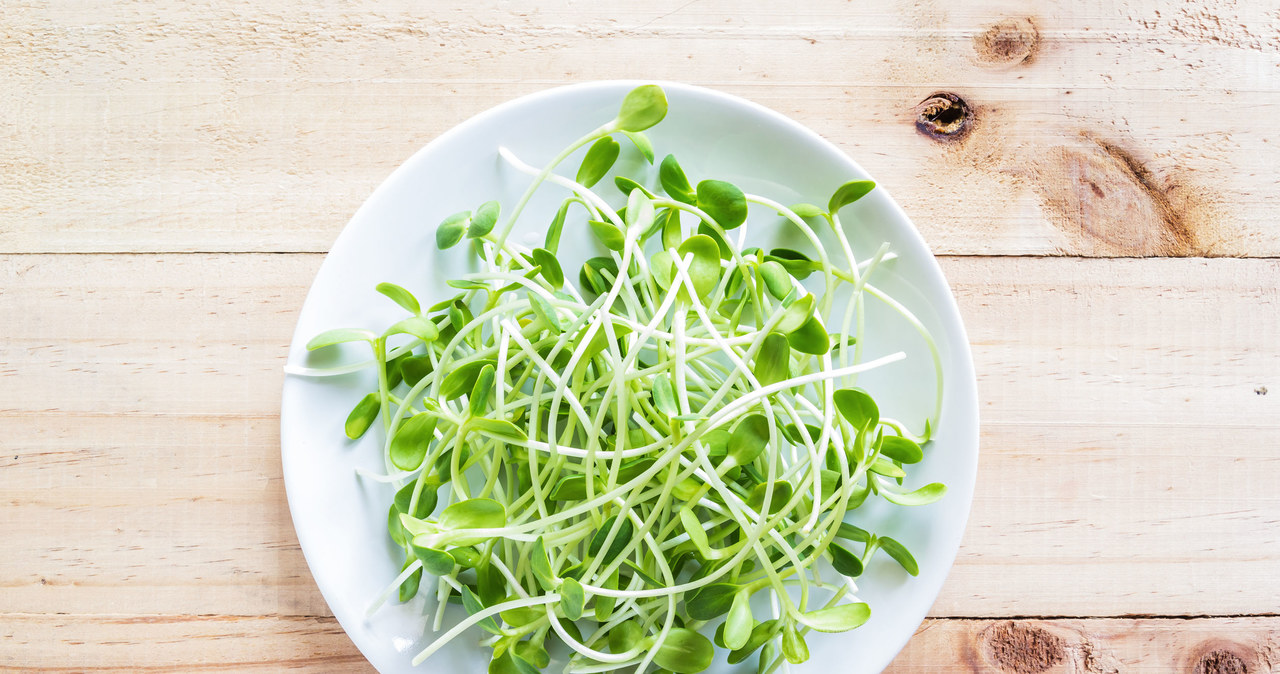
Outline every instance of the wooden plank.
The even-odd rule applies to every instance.
[[[1280,618],[1222,618],[1178,620],[1120,619],[1008,621],[928,619],[888,670],[887,674],[933,673],[998,674],[1237,674],[1248,672],[1275,672],[1280,666]]]
[[[0,672],[157,672],[161,671],[236,672],[274,672],[283,670],[363,672],[375,672],[333,618],[250,616],[148,615],[121,614],[88,616],[82,615],[0,614],[0,631],[6,644],[0,655]]]
[[[956,257],[942,260],[965,314],[980,377],[983,423],[980,485],[965,543],[934,616],[1071,615],[1228,615],[1273,612],[1280,587],[1279,507],[1280,457],[1273,446],[1280,435],[1280,348],[1270,336],[1280,332],[1280,260],[1107,260]],[[0,612],[115,613],[125,607],[147,613],[323,615],[326,611],[295,545],[280,477],[277,420],[281,367],[296,312],[320,258],[313,255],[23,255],[0,257],[0,401],[1,539],[24,541],[0,558]]]
[[[832,0],[793,4],[666,0],[637,4],[615,0],[548,8],[529,3],[440,1],[428,13],[409,0],[308,8],[277,2],[201,4],[139,1],[51,6],[17,0],[0,16],[0,74],[9,95],[0,98],[0,118],[8,122],[0,148],[0,252],[167,251],[322,251],[360,203],[391,170],[428,139],[503,100],[558,84],[619,77],[661,77],[717,87],[775,108],[827,136],[866,166],[902,203],[937,251],[954,254],[1199,255],[1274,256],[1280,253],[1280,224],[1271,205],[1280,194],[1274,174],[1280,131],[1271,121],[1280,105],[1280,49],[1274,4],[1217,0],[1127,0],[1111,3],[1041,3],[1032,10],[1014,0],[988,0],[960,5],[912,0],[865,6]],[[939,90],[960,95],[973,117],[968,133],[931,138],[917,130],[923,102]]]
[[[1109,615],[1142,613],[1238,614],[1273,611],[1276,588],[1271,587],[1280,541],[1272,533],[1280,518],[1273,486],[1280,475],[1280,456],[1274,449],[1280,423],[1273,382],[1280,380],[1280,359],[1270,335],[1280,329],[1279,266],[1235,261],[1173,261],[971,260],[954,258],[943,261],[970,330],[982,398],[983,446],[977,495],[965,545],[947,586],[934,609],[937,615]]]
[[[1020,621],[949,619],[927,619],[886,673],[890,674],[933,673],[940,674],[1232,674],[1275,671],[1280,664],[1280,617],[1198,619],[1105,619]],[[9,614],[0,616],[6,647],[0,655],[0,671],[43,672],[224,671],[276,671],[283,670],[369,672],[373,671],[332,618],[136,615],[97,616]]]
[[[318,256],[14,256],[0,261],[0,321],[7,335],[0,347],[0,426],[14,433],[0,442],[6,479],[0,491],[8,513],[0,529],[24,544],[0,557],[0,610],[38,612],[53,606],[76,612],[165,612],[315,615],[328,613],[299,551],[288,512],[280,468],[278,417],[282,361],[306,287],[322,259]]]

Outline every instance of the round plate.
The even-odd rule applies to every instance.
[[[317,365],[303,345],[317,332],[336,327],[382,328],[402,317],[402,310],[373,291],[379,281],[393,281],[413,291],[426,306],[455,293],[444,281],[465,271],[460,254],[436,250],[433,229],[448,214],[497,198],[509,209],[529,182],[498,158],[501,144],[532,165],[540,165],[584,133],[611,119],[633,82],[600,82],[552,89],[512,101],[470,119],[418,151],[377,189],[341,233],[318,273],[301,312],[289,354],[290,364]],[[938,265],[909,219],[882,186],[841,213],[859,260],[871,256],[883,241],[899,256],[876,271],[873,281],[905,304],[931,329],[941,350],[946,377],[944,408],[925,461],[910,474],[909,487],[940,480],[950,486],[946,498],[933,505],[908,509],[870,501],[849,520],[904,542],[919,560],[920,576],[911,578],[884,555],[878,555],[858,582],[860,598],[872,606],[872,619],[852,633],[809,636],[811,660],[793,672],[879,672],[911,637],[933,602],[954,560],[970,508],[977,464],[977,398],[971,356],[957,307]],[[342,424],[354,403],[377,384],[371,372],[324,379],[287,376],[283,392],[281,427],[284,475],[291,514],[308,564],[327,603],[353,641],[380,672],[486,672],[487,650],[476,646],[480,631],[461,637],[416,669],[410,658],[434,637],[423,615],[435,609],[422,596],[404,605],[391,602],[367,619],[366,607],[400,571],[384,525],[393,487],[356,476],[358,466],[378,473],[383,466],[376,432],[357,442],[346,441]],[[676,153],[692,181],[713,176],[788,205],[802,201],[823,204],[837,186],[850,179],[871,177],[835,146],[790,119],[749,101],[707,89],[668,82],[669,116],[648,132],[659,156]],[[903,349],[909,358],[858,379],[878,400],[883,414],[904,420],[918,432],[933,403],[934,382],[925,344],[908,326],[871,301],[863,352],[866,360]],[[512,237],[537,246],[562,195],[558,187],[545,186],[530,204]],[[776,218],[753,206],[750,240],[768,249],[777,239]],[[592,243],[566,226],[563,248],[569,256],[588,257]],[[657,174],[622,137],[621,168]],[[330,362],[368,359],[368,354],[346,346],[321,355]],[[709,673],[754,669],[754,659],[732,668],[720,658]],[[560,167],[572,176],[583,151]],[[458,620],[462,609],[450,607],[449,619]],[[607,178],[596,191],[611,191]]]

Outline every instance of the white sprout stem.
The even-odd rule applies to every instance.
[[[866,363],[825,372],[814,373],[769,385],[744,396],[727,405],[706,421],[699,425],[699,430],[668,452],[647,471],[654,473],[692,444],[694,439],[706,429],[718,427],[726,418],[734,416],[751,403],[788,388],[803,385],[826,378],[838,377],[857,372],[862,372],[902,360],[906,354],[898,352]],[[583,584],[583,588],[591,594],[624,598],[637,598],[661,596],[671,593],[685,592],[709,584],[731,570],[730,564],[701,579],[669,588],[637,591],[631,592]],[[536,530],[586,511],[587,504],[583,503],[545,519],[524,524],[519,530]],[[641,484],[647,480],[650,475],[641,474],[632,483]],[[629,483],[619,488],[626,488],[633,485]],[[602,502],[593,504],[598,507]],[[796,383],[788,386],[791,381]]]
[[[587,202],[598,211],[608,217],[612,224],[620,228],[626,228],[612,208],[590,189],[576,182],[553,173],[548,172],[544,175],[544,179],[570,190]],[[525,163],[505,147],[499,147],[500,156],[518,170],[524,173],[532,175],[539,175],[539,170]]]
[[[942,409],[944,392],[944,375],[940,352],[929,330],[924,325],[912,312],[899,302],[874,286],[868,283],[865,287],[866,291],[892,308],[911,324],[926,341],[935,370],[935,405],[932,417],[935,421],[940,418]]]
[[[366,610],[366,618],[372,617],[377,611],[404,582],[417,571],[422,568],[423,564],[420,560],[415,560],[405,568],[374,600]]]
[[[471,615],[456,625],[417,654],[410,663],[415,666],[420,664],[458,635],[487,618],[507,610],[552,604],[560,601],[560,594],[551,593],[539,597],[523,598],[493,605]]]
[[[826,378],[836,378],[877,368],[905,359],[905,353],[897,352],[868,362],[824,372],[811,373],[778,382],[752,391],[728,404],[698,426],[695,433],[661,456],[652,466],[625,485],[620,485],[618,489],[630,489],[645,483],[660,471],[682,451],[690,446],[697,436],[706,431],[719,426],[726,420],[737,415],[745,408],[766,397],[791,388],[803,387]],[[608,495],[581,502],[548,517],[526,523],[520,526],[518,531],[534,531],[547,528],[551,525],[571,518],[599,507],[609,500]],[[612,591],[593,587],[592,593],[609,595]],[[655,593],[644,596],[657,596]]]
[[[503,223],[497,232],[496,239],[500,243],[505,241],[516,221],[531,197],[543,181],[551,174],[555,167],[580,147],[614,131],[613,123],[611,122],[594,130],[575,141],[559,154],[551,160],[543,170],[539,172],[520,199],[517,205]]]
[[[698,298],[688,269],[689,265],[687,261],[675,258],[679,283],[685,285],[691,295],[694,309],[712,335],[721,344],[721,352],[728,357],[737,370],[742,372],[752,386],[759,387],[760,383],[740,355],[721,340],[705,310]],[[811,473],[813,477],[814,501],[821,502],[821,474],[818,467],[822,465],[818,456],[817,450],[806,434],[802,434],[805,440],[805,446],[810,458]],[[824,426],[824,435],[819,441],[818,446],[825,447],[825,432],[829,427],[829,423]],[[776,429],[773,429],[773,415],[767,415],[771,428],[771,432],[776,438]],[[815,507],[809,529],[816,523],[818,511]],[[792,410],[793,421],[799,427],[802,423]],[[827,370],[830,370],[830,360],[828,356],[824,361]],[[826,380],[823,387],[830,388],[830,380]],[[766,503],[772,494],[766,493]],[[831,409],[834,405],[828,405],[827,410]],[[685,368],[680,367],[678,372]],[[771,482],[767,489],[772,487]]]
[[[789,221],[807,238],[817,251],[824,271],[824,293],[820,312],[824,314],[828,313],[830,309],[830,304],[834,298],[834,270],[824,247],[806,222],[790,209],[774,201],[761,196],[748,194],[745,199],[750,203],[756,203],[774,210]],[[850,257],[850,267],[856,271],[858,267],[855,260]]]
[[[282,370],[287,374],[298,376],[319,378],[345,375],[361,371],[377,364],[375,358],[354,363],[320,368],[313,368],[287,363]],[[410,352],[417,346],[422,345],[419,339],[391,350],[387,355],[387,359],[390,360]]]

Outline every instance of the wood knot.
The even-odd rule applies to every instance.
[[[1030,62],[1038,51],[1040,43],[1040,34],[1032,18],[1015,18],[1002,20],[974,37],[974,49],[979,61],[986,64],[1015,65]]]
[[[1201,252],[1199,224],[1196,218],[1194,195],[1174,181],[1160,178],[1130,152],[1109,141],[1082,132],[1079,139],[1069,145],[1050,148],[1035,159],[1036,189],[1041,192],[1049,219],[1073,240],[1070,249],[1091,255],[1142,256],[1189,256]]]
[[[966,101],[957,95],[949,92],[936,92],[916,106],[916,117],[915,124],[917,131],[937,141],[950,142],[962,140],[970,132],[973,121],[973,111]]]
[[[1244,660],[1234,653],[1224,649],[1218,649],[1205,654],[1195,664],[1192,674],[1248,674],[1248,668]]]
[[[986,659],[1000,670],[1014,674],[1036,674],[1047,670],[1065,659],[1067,643],[1062,638],[1034,625],[1009,621],[995,624],[982,632],[982,646]]]

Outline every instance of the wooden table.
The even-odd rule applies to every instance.
[[[963,549],[931,616],[893,666],[892,672],[1280,672],[1280,381],[1280,4],[1275,0],[847,1],[607,0],[512,7],[493,0],[376,3],[354,0],[324,9],[275,0],[214,3],[158,2],[46,3],[0,2],[0,525],[0,668],[10,671],[274,670],[361,671],[370,669],[330,615],[298,550],[281,481],[277,420],[283,361],[297,311],[324,252],[360,203],[390,171],[429,139],[498,102],[563,83],[612,78],[674,79],[722,89],[778,109],[836,142],[894,193],[942,260],[971,332],[983,407],[982,458],[977,496]]]

